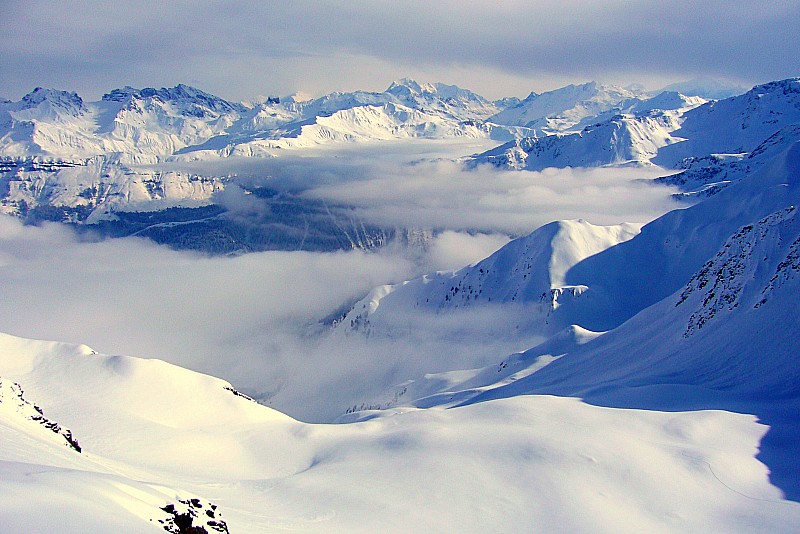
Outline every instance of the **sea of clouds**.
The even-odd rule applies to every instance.
[[[238,388],[291,415],[311,421],[331,420],[350,406],[374,399],[392,386],[427,373],[484,366],[535,344],[538,340],[510,332],[513,312],[477,310],[460,315],[407,317],[395,336],[331,335],[329,322],[376,286],[400,282],[432,270],[458,268],[488,256],[515,235],[524,235],[550,220],[582,217],[593,223],[645,222],[678,205],[670,198],[673,191],[641,181],[658,173],[644,169],[548,170],[540,173],[503,171],[483,167],[470,171],[456,161],[377,159],[369,150],[268,163],[270,168],[238,176],[248,186],[258,181],[314,198],[353,206],[365,220],[376,223],[438,230],[421,254],[392,245],[378,251],[304,252],[262,252],[233,257],[211,257],[168,249],[143,239],[131,238],[87,242],[62,225],[24,226],[18,219],[0,216],[0,330],[17,336],[88,344],[100,352],[160,359],[227,379]],[[259,209],[252,197],[231,190],[224,199],[231,211]]]

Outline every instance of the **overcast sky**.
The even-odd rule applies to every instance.
[[[701,75],[737,80],[747,85],[800,74],[800,3],[796,0],[706,0],[702,2],[653,0],[506,0],[495,2],[464,0],[347,0],[283,1],[145,0],[115,2],[90,0],[0,0],[0,96],[16,100],[36,86],[75,90],[90,101],[111,89],[125,85],[162,87],[184,82],[233,100],[272,94],[285,95],[299,90],[315,95],[337,90],[384,90],[393,79],[408,76],[423,80],[455,83],[490,97],[521,96],[591,79],[619,84],[640,83],[652,89]]]

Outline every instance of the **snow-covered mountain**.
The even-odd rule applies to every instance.
[[[0,516],[8,529],[37,531],[56,523],[66,532],[111,531],[163,532],[184,521],[222,532],[262,532],[278,525],[313,532],[436,530],[453,526],[464,532],[507,531],[527,523],[578,532],[707,529],[741,532],[793,532],[800,523],[800,506],[785,497],[796,496],[797,415],[797,292],[800,281],[800,222],[795,205],[800,198],[800,144],[796,144],[751,176],[690,209],[678,210],[646,226],[597,227],[581,221],[556,222],[512,243],[483,261],[453,274],[440,273],[371,295],[371,336],[401,308],[439,314],[476,306],[527,306],[529,313],[545,305],[552,330],[546,342],[484,368],[429,374],[398,385],[393,402],[368,404],[375,409],[345,414],[336,425],[307,425],[251,401],[228,383],[158,361],[99,354],[85,346],[33,341],[0,334],[0,486],[7,497]],[[581,512],[599,506],[588,521]],[[565,319],[576,323],[556,332]]]
[[[473,120],[457,121],[445,115],[390,102],[382,105],[360,105],[298,121],[282,124],[269,131],[240,133],[232,135],[215,137],[204,143],[181,151],[173,159],[190,160],[225,157],[273,157],[276,150],[311,148],[333,144],[410,139],[456,139],[461,138],[490,139],[502,141],[526,135],[530,131],[524,128],[502,126]]]
[[[471,164],[488,163],[499,167],[515,169],[540,170],[550,167],[595,167],[613,165],[646,165],[657,155],[660,148],[679,141],[670,134],[676,127],[676,117],[670,113],[657,112],[641,116],[631,115],[617,115],[606,121],[589,126],[577,133],[548,135],[543,137],[527,137],[510,141],[475,157]]]
[[[750,313],[757,314],[762,301],[795,276],[796,237],[791,232],[769,228],[794,228],[795,207],[800,199],[800,142],[795,143],[748,177],[695,206],[668,213],[638,230],[634,227],[595,227],[582,222],[564,222],[548,225],[523,238],[513,241],[485,260],[453,273],[438,273],[398,285],[378,288],[355,307],[336,328],[346,331],[363,331],[373,336],[392,333],[392,328],[406,323],[409,313],[451,313],[457,309],[486,307],[503,303],[517,304],[516,327],[550,336],[574,324],[582,332],[612,331],[650,306],[669,307],[676,307],[677,297],[668,303],[670,296],[683,291],[679,313],[684,325],[679,331],[691,336],[715,315],[738,308],[743,284],[751,286],[761,297],[748,296]],[[705,296],[700,300],[692,296],[695,308],[684,314],[693,287]],[[761,250],[762,244],[749,242],[763,239],[770,250]]]
[[[71,160],[103,155],[127,163],[148,163],[156,161],[185,147],[205,140],[233,124],[246,109],[189,86],[179,85],[170,89],[136,89],[129,87],[114,90],[104,96],[100,102],[84,103],[76,94],[38,88],[20,100],[0,106],[0,151],[3,156],[21,158],[35,156]]]
[[[742,95],[709,103],[686,112],[679,128],[673,135],[687,140],[664,149],[653,161],[663,166],[672,166],[690,157],[700,157],[710,154],[745,154],[751,152],[763,142],[783,128],[800,122],[800,78],[792,78],[757,86]]]
[[[437,112],[463,120],[485,120],[501,111],[503,102],[491,102],[473,92],[454,85],[439,83],[420,83],[414,80],[405,78],[392,83],[385,93],[392,95],[403,104],[414,108]]]
[[[126,87],[109,91],[100,102],[86,103],[75,93],[38,88],[18,101],[0,104],[0,154],[6,157],[42,156],[71,160],[103,155],[128,163],[150,163],[163,160],[174,154],[206,149],[251,142],[255,139],[266,138],[277,141],[272,148],[420,136],[443,137],[469,135],[489,137],[492,128],[482,126],[484,120],[501,108],[468,90],[445,84],[423,84],[405,79],[395,82],[383,93],[362,92],[334,93],[306,101],[269,99],[250,108],[223,99],[186,85],[159,89]],[[306,141],[299,140],[302,127],[316,125],[323,131],[305,134]],[[229,153],[254,155],[259,151],[243,148]]]
[[[509,125],[523,126],[547,133],[567,130],[587,118],[593,117],[610,110],[624,102],[644,95],[614,86],[601,84],[595,81],[580,85],[569,85],[563,88],[539,94],[533,93],[517,104],[490,117],[488,121]]]
[[[800,80],[761,85],[741,96],[707,104],[675,94],[618,102],[612,115],[584,125],[589,104],[573,104],[564,117],[581,131],[526,138],[491,152],[497,163],[532,169],[553,165],[672,164],[684,168],[673,183],[730,185],[647,224],[594,225],[582,220],[551,222],[470,266],[375,288],[327,331],[281,355],[302,358],[302,348],[338,346],[343,357],[293,379],[311,389],[320,375],[347,370],[342,387],[365,393],[359,404],[344,406],[356,393],[335,391],[323,401],[342,410],[333,424],[306,424],[252,400],[226,381],[156,360],[100,354],[86,346],[0,336],[0,523],[11,532],[181,532],[194,525],[208,532],[504,532],[524,530],[583,532],[796,532],[799,526],[800,368],[797,364],[800,278]],[[459,113],[496,106],[458,88],[402,81],[385,93],[338,94],[323,101],[264,101],[247,108],[189,88],[113,90],[101,104],[84,103],[76,94],[41,90],[2,106],[4,208],[60,205],[76,210],[164,202],[203,204],[229,184],[224,177],[214,179],[133,164],[169,150],[181,157],[261,156],[276,148],[297,150],[326,143],[493,134],[491,122],[459,118]],[[487,321],[492,336],[521,343],[516,354],[494,350],[470,360],[466,354],[469,321]],[[236,192],[268,198],[275,209],[247,216],[302,219],[309,240],[317,223],[280,193],[255,188]],[[438,328],[446,331],[444,353],[406,361],[391,354],[403,342],[413,345]],[[138,150],[131,159],[92,151],[114,145]],[[85,151],[53,162],[51,156],[71,143]],[[364,351],[375,361],[349,360],[349,349]],[[180,223],[147,221],[147,228],[175,227]],[[259,341],[286,334],[265,329]],[[332,219],[337,212],[325,203],[319,210]],[[303,254],[287,254],[287,262],[303,261]],[[82,306],[58,302],[72,314]],[[497,130],[513,136],[519,125]]]
[[[474,157],[473,163],[486,163],[517,169],[539,170],[548,167],[622,165],[632,164],[643,165],[655,164],[668,168],[679,168],[683,172],[660,181],[680,186],[686,191],[711,193],[753,171],[777,152],[786,149],[797,139],[797,125],[800,121],[800,79],[793,78],[757,86],[742,95],[698,105],[699,100],[672,93],[662,93],[652,99],[630,105],[626,108],[629,114],[617,115],[573,133],[517,139]]]
[[[566,285],[565,278],[567,272],[579,262],[608,248],[630,239],[638,233],[639,225],[598,226],[579,220],[554,222],[538,229],[528,236],[514,240],[486,259],[455,272],[440,272],[394,286],[379,287],[357,304],[341,321],[337,328],[349,331],[358,331],[370,335],[391,334],[395,327],[402,328],[403,324],[397,317],[417,311],[429,313],[446,313],[461,309],[485,306],[519,305],[518,328],[539,332],[558,330],[558,326],[549,324],[549,318],[556,309],[578,299],[587,288],[583,285]]]
[[[173,206],[196,207],[208,204],[214,194],[220,192],[228,181],[227,177],[215,176],[201,176],[193,173],[147,169],[110,162],[105,157],[92,157],[85,160],[52,162],[29,159],[0,161],[0,171],[4,175],[0,180],[8,192],[0,202],[0,213],[26,217],[37,207],[61,212],[64,220],[93,223],[113,216],[111,212],[136,210],[141,211],[162,210]]]
[[[324,147],[402,140],[492,140],[505,143],[467,160],[468,165],[488,163],[502,168],[540,170],[550,167],[658,165],[680,171],[659,181],[682,188],[686,195],[710,195],[753,171],[797,139],[796,125],[800,123],[797,78],[757,86],[743,95],[715,102],[665,91],[653,97],[594,82],[531,96],[520,102],[510,100],[491,102],[467,90],[444,84],[428,84],[406,79],[395,82],[384,92],[333,93],[316,99],[270,98],[246,106],[229,102],[186,85],[160,89],[127,87],[109,92],[100,102],[86,103],[75,93],[38,89],[18,101],[0,103],[1,205],[4,213],[25,216],[32,209],[48,210],[45,219],[87,222],[109,219],[117,212],[205,206],[228,184],[228,176],[159,170],[159,162],[185,163],[228,158],[260,158]]]

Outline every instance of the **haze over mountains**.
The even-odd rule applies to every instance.
[[[0,482],[8,498],[0,519],[13,530],[175,532],[183,521],[217,532],[321,531],[596,532],[796,532],[800,527],[800,375],[800,217],[800,77],[771,82],[719,100],[670,90],[653,94],[593,82],[494,103],[458,86],[398,80],[384,92],[335,93],[311,100],[271,97],[260,102],[232,103],[188,86],[112,90],[99,102],[85,102],[75,93],[38,88],[17,102],[0,103],[2,222],[0,229],[0,317],[10,332],[0,336]],[[517,231],[526,196],[537,197],[537,209],[599,206],[612,221],[572,217]],[[141,357],[102,354],[81,344],[26,340],[66,331],[116,346],[114,339],[140,338]],[[459,258],[469,244],[479,257],[455,270],[423,272],[434,252]],[[650,206],[649,216],[620,221],[619,196]],[[201,257],[129,239],[100,239],[134,235],[209,254]],[[47,221],[66,223],[83,234],[71,235]]]

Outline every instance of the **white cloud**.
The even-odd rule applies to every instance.
[[[665,173],[659,169],[547,169],[541,172],[518,171],[501,171],[489,166],[481,166],[474,170],[466,170],[461,164],[444,160],[400,166],[384,166],[379,163],[371,163],[362,170],[360,180],[345,188],[339,183],[329,183],[309,189],[306,195],[357,206],[362,217],[371,222],[409,227],[423,227],[507,233],[521,235],[553,220],[583,218],[595,224],[617,224],[623,222],[646,222],[678,206],[671,198],[673,190],[651,184],[645,180]]]
[[[319,321],[340,313],[375,286],[405,280],[429,270],[460,267],[483,258],[508,241],[507,233],[526,234],[551,220],[583,217],[594,223],[646,222],[673,206],[669,190],[636,181],[655,172],[641,169],[551,170],[540,172],[512,172],[483,167],[471,171],[447,159],[427,160],[481,149],[481,144],[448,142],[421,146],[386,143],[259,161],[225,160],[216,165],[225,172],[236,171],[243,184],[288,189],[328,201],[355,205],[361,217],[380,226],[445,230],[415,252],[396,245],[375,253],[351,252],[328,253],[264,252],[233,258],[211,258],[167,249],[136,238],[81,243],[63,226],[25,227],[8,216],[0,220],[0,331],[27,337],[85,343],[102,352],[162,359],[227,379],[245,391],[270,396],[274,406],[300,417],[320,419],[340,413],[343,407],[330,404],[333,396],[343,403],[368,401],[388,387],[427,372],[483,365],[529,347],[534,341],[507,333],[515,316],[512,310],[475,310],[479,316],[410,316],[402,319],[395,335],[381,339],[319,336]],[[255,219],[266,207],[254,196],[234,186],[221,199],[240,216]]]
[[[470,233],[447,230],[436,236],[430,246],[428,253],[428,259],[431,271],[442,270],[453,270],[476,262],[487,257],[510,241],[509,237],[503,234]]]

